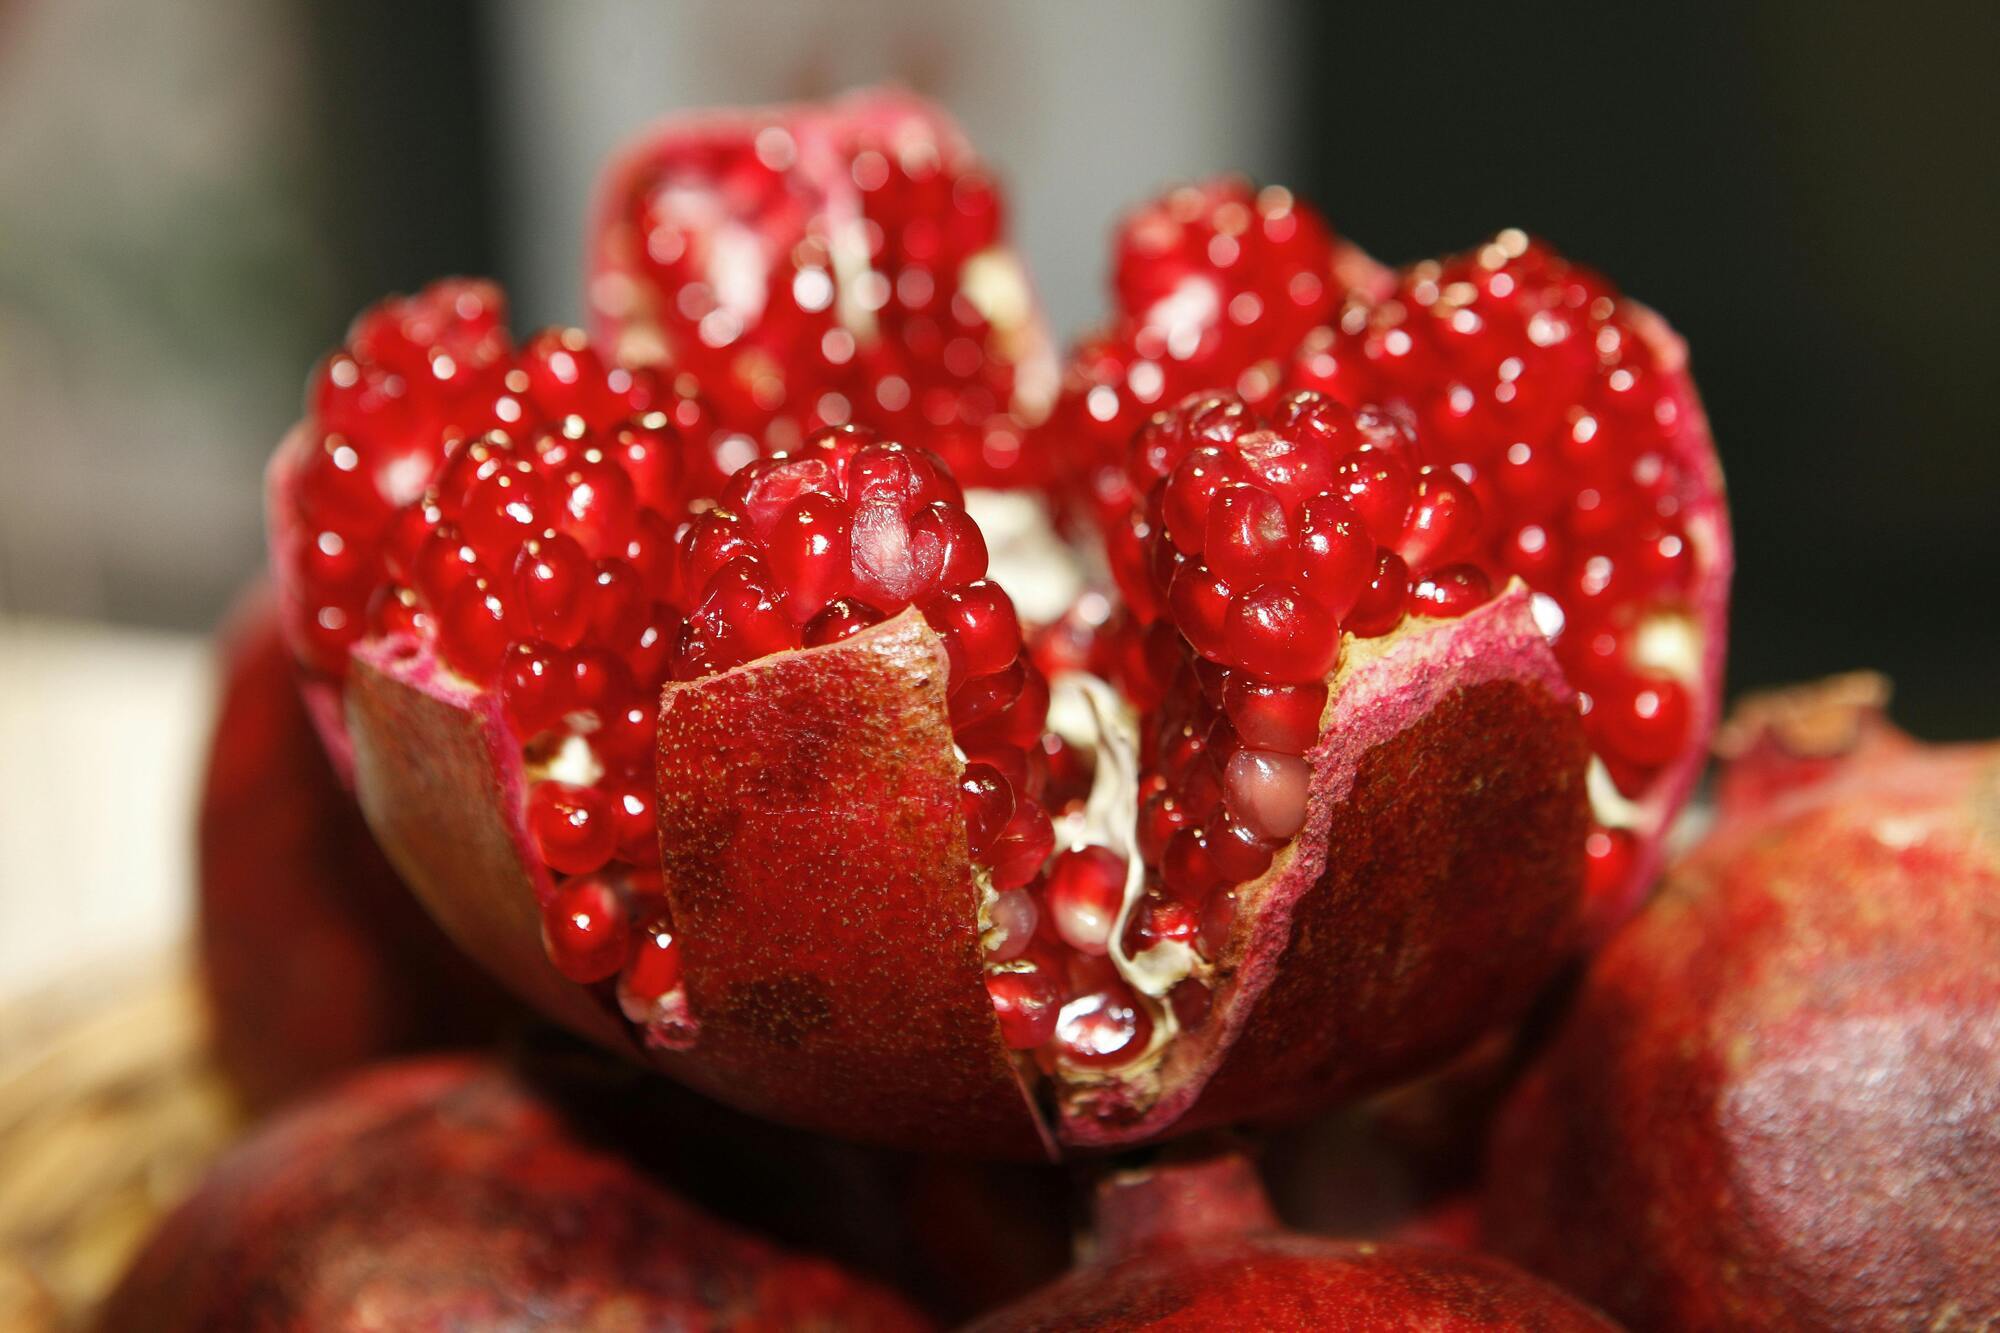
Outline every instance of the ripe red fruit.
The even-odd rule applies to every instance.
[[[1410,1244],[1327,1240],[1281,1231],[1249,1166],[1239,1157],[1166,1163],[1110,1174],[1096,1190],[1094,1233],[1077,1268],[1059,1282],[971,1324],[968,1333],[1030,1333],[1035,1330],[1262,1329],[1282,1331],[1331,1330],[1611,1330],[1616,1327],[1578,1301],[1495,1258]]]
[[[438,919],[497,975],[571,1026],[749,1111],[820,1130],[936,1149],[1019,1155],[1148,1141],[1245,1118],[1301,1114],[1418,1073],[1518,1014],[1577,942],[1591,847],[1588,727],[1530,591],[1464,561],[1492,507],[1458,472],[1431,472],[1411,404],[1372,408],[1300,391],[1265,409],[1210,394],[1150,423],[1125,457],[1132,512],[1114,557],[1129,606],[1100,614],[1105,676],[1043,675],[952,473],[930,453],[853,427],[820,432],[711,486],[636,504],[623,562],[644,585],[646,615],[574,617],[485,573],[568,563],[569,530],[514,531],[574,510],[536,497],[583,466],[624,459],[660,385],[641,373],[620,382],[588,339],[546,334],[517,351],[496,325],[483,333],[504,384],[526,382],[513,429],[453,437],[399,464],[418,484],[385,514],[365,605],[392,608],[337,662],[324,634],[298,633],[336,747],[350,747],[363,810]],[[274,549],[296,606],[321,601],[297,555],[318,491],[325,423],[315,417],[283,446],[272,470]],[[1058,851],[1126,868],[1079,898],[1049,862]],[[625,907],[577,916],[562,905],[580,876]],[[465,598],[489,612],[468,636],[451,616]],[[424,336],[459,337],[445,315]]]
[[[2000,1319],[2000,1070],[2000,745],[1921,746],[1882,719],[1880,679],[1852,676],[1747,705],[1725,729],[1719,820],[1705,841],[1673,869],[1663,893],[1597,959],[1566,1022],[1505,1109],[1492,1146],[1486,1208],[1492,1238],[1524,1262],[1645,1328],[1867,1329],[1986,1326]]]
[[[411,898],[369,833],[350,793],[342,788],[309,719],[266,589],[246,597],[221,638],[222,693],[204,775],[198,821],[198,940],[214,1050],[234,1089],[256,1107],[275,1105],[339,1072],[387,1054],[481,1039],[516,1017],[515,1006],[457,951]]]
[[[605,171],[593,227],[591,309],[602,342],[628,363],[660,365],[696,384],[750,447],[787,450],[827,425],[861,424],[940,454],[967,485],[1012,486],[1040,480],[1037,459],[1022,449],[1024,431],[1044,417],[1055,392],[1055,355],[1028,280],[1006,237],[1000,190],[957,126],[939,108],[903,92],[874,89],[824,104],[704,113],[667,120],[624,147]]]
[[[821,1260],[797,1257],[704,1214],[567,1123],[562,1108],[526,1080],[473,1058],[444,1058],[373,1069],[270,1123],[219,1161],[197,1193],[161,1225],[107,1302],[96,1326],[119,1333],[160,1333],[255,1326],[293,1329],[442,1328],[730,1327],[918,1330],[930,1324],[896,1297]]]

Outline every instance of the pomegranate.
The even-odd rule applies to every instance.
[[[1023,1156],[1128,1144],[1249,1118],[1296,1115],[1418,1074],[1519,1013],[1578,941],[1590,893],[1604,773],[1657,795],[1687,766],[1679,748],[1704,730],[1707,689],[1658,687],[1637,748],[1591,755],[1589,675],[1566,661],[1586,624],[1615,664],[1719,649],[1664,567],[1593,602],[1533,589],[1494,555],[1494,521],[1462,422],[1435,456],[1423,438],[1429,404],[1406,385],[1358,407],[1312,387],[1269,398],[1199,393],[1149,420],[1124,456],[1126,509],[1107,546],[1126,604],[1094,590],[1050,630],[1026,627],[950,467],[927,451],[855,426],[826,427],[723,478],[693,377],[619,365],[574,330],[509,340],[497,291],[460,280],[370,310],[316,376],[304,420],[271,466],[273,555],[316,712],[388,854],[460,945],[554,1016],[742,1109],[818,1130],[940,1150]],[[1692,392],[1678,369],[1652,375],[1654,420],[1693,461],[1647,475],[1687,506],[1693,605],[1716,599],[1727,545]],[[1545,304],[1601,290],[1540,249],[1506,236],[1468,263],[1510,271]],[[1390,281],[1320,231],[1324,289],[1352,270],[1381,292]],[[1623,305],[1594,295],[1580,320],[1622,357]],[[1278,246],[1305,212],[1264,195],[1258,236]],[[1305,292],[1292,258],[1247,268],[1238,295],[1274,281]],[[1332,308],[1326,291],[1283,320],[1285,341]],[[1142,291],[1158,248],[1124,264],[1123,287]]]
[[[970,1326],[981,1333],[1041,1330],[1239,1329],[1250,1325],[1269,1330],[1604,1330],[1616,1327],[1579,1302],[1492,1257],[1394,1242],[1340,1242],[1280,1231],[1250,1167],[1238,1156],[1165,1163],[1110,1174],[1097,1189],[1094,1234],[1083,1243],[1079,1265],[1059,1282]]]
[[[2000,745],[1919,745],[1884,721],[1881,679],[1858,675],[1747,704],[1725,729],[1718,821],[1706,840],[1674,868],[1660,897],[1598,957],[1564,1026],[1508,1104],[1494,1133],[1485,1206],[1492,1237],[1522,1261],[1648,1329],[1984,1328],[2000,1316],[2000,847]]]
[[[569,1125],[560,1107],[526,1079],[474,1057],[438,1057],[370,1070],[282,1115],[222,1158],[194,1196],[162,1224],[106,1303],[97,1326],[122,1333],[152,1330],[422,1328],[923,1329],[930,1325],[898,1298],[823,1261],[794,1256],[703,1214]]]
[[[1393,608],[1402,592],[1447,614],[1516,576],[1524,582],[1582,708],[1592,746],[1588,902],[1591,935],[1601,938],[1628,913],[1657,874],[1662,836],[1695,781],[1717,713],[1732,554],[1719,470],[1680,340],[1651,312],[1520,231],[1505,231],[1471,252],[1387,273],[1339,240],[1309,207],[1286,193],[1224,182],[1177,190],[1129,218],[1119,233],[1115,318],[1073,354],[1049,429],[1051,447],[1074,461],[1072,484],[1100,520],[1119,585],[1142,620],[1160,616],[1173,568],[1147,567],[1148,542],[1173,515],[1152,494],[1191,447],[1161,436],[1133,445],[1134,429],[1193,390],[1208,390],[1205,408],[1180,407],[1192,430],[1233,436],[1255,425],[1243,413],[1270,415],[1281,436],[1300,421],[1287,396],[1308,388],[1353,408],[1375,403],[1397,427],[1415,426],[1415,442],[1343,463],[1342,498],[1366,517],[1391,555],[1344,627],[1363,634],[1377,604]],[[1213,563],[1179,592],[1190,612],[1221,615],[1214,588],[1234,572]],[[1166,498],[1207,495],[1224,480],[1199,461]],[[1186,556],[1199,544],[1186,511],[1173,543]],[[1256,523],[1256,508],[1230,510],[1229,523]],[[1265,469],[1294,467],[1289,454],[1254,464]],[[1360,440],[1333,439],[1336,458]]]
[[[943,456],[965,485],[991,487],[1040,482],[1037,457],[1023,450],[1024,431],[1045,416],[1056,389],[1055,354],[1023,268],[1006,239],[1001,191],[960,130],[939,108],[907,93],[884,88],[830,102],[675,117],[649,130],[620,152],[604,175],[593,232],[590,306],[601,338],[621,362],[664,365],[712,401],[742,452],[794,448],[820,427],[858,422]]]
[[[238,1093],[258,1108],[284,1100],[338,1072],[393,1052],[473,1041],[495,1032],[516,1007],[455,949],[413,900],[376,846],[350,794],[335,777],[300,699],[291,657],[280,638],[268,588],[245,597],[222,636],[223,689],[203,783],[198,825],[200,958],[216,1055]]]

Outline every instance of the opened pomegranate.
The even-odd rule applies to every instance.
[[[106,1304],[97,1326],[109,1331],[264,1329],[312,1330],[455,1328],[557,1329],[628,1328],[917,1330],[929,1324],[897,1298],[822,1261],[793,1256],[703,1214],[568,1124],[559,1105],[507,1068],[470,1057],[442,1057],[372,1070],[280,1117],[223,1157],[191,1200],[164,1221]]]
[[[963,134],[939,108],[899,90],[873,90],[828,103],[683,115],[644,133],[619,154],[604,176],[592,238],[591,311],[612,352],[627,364],[662,364],[710,400],[747,450],[795,448],[821,426],[859,423],[943,456],[966,486],[1016,486],[1040,481],[1039,459],[1023,450],[1023,431],[1046,415],[1057,382],[1054,352],[1024,271],[1006,240],[1001,193]]]
[[[822,429],[724,479],[692,375],[615,364],[574,331],[510,342],[491,287],[458,281],[369,311],[319,374],[304,421],[271,467],[273,550],[320,719],[387,851],[459,943],[552,1014],[742,1108],[799,1125],[914,1146],[1009,1155],[1138,1142],[1237,1119],[1295,1114],[1417,1074],[1517,1015],[1580,937],[1588,878],[1650,853],[1598,828],[1618,775],[1664,820],[1704,723],[1726,542],[1699,414],[1678,363],[1648,374],[1653,470],[1626,455],[1591,494],[1627,508],[1687,506],[1683,560],[1585,594],[1531,589],[1497,553],[1501,527],[1539,509],[1499,498],[1467,424],[1444,423],[1405,381],[1358,405],[1318,389],[1197,394],[1148,420],[1097,493],[1125,606],[1096,591],[1032,644],[952,471],[926,450],[855,426]],[[1156,313],[1202,264],[1232,268],[1220,307],[1266,363],[1325,318],[1375,312],[1395,284],[1285,197],[1220,192],[1121,258],[1121,292]],[[1497,292],[1488,352],[1594,347],[1564,402],[1639,362],[1623,303],[1511,234],[1466,261]],[[1617,669],[1668,659],[1699,686],[1632,690],[1643,724],[1603,731],[1611,689],[1572,663],[1585,626]],[[802,164],[854,126],[762,116],[705,123],[753,158],[775,124]],[[1243,340],[1196,338],[1209,377]],[[898,208],[957,208],[955,190],[899,196]],[[1051,455],[1094,447],[1057,429],[1039,437]],[[1348,385],[1303,354],[1293,375]],[[728,215],[775,227],[760,205],[729,203]]]
[[[1338,240],[1310,208],[1284,192],[1221,183],[1175,191],[1129,218],[1120,233],[1116,316],[1073,355],[1049,433],[1074,464],[1074,486],[1101,520],[1119,584],[1142,621],[1162,615],[1170,593],[1214,616],[1230,571],[1214,567],[1175,594],[1167,582],[1181,566],[1147,568],[1146,552],[1170,515],[1154,492],[1191,450],[1196,456],[1165,498],[1183,507],[1173,545],[1195,555],[1197,512],[1186,503],[1242,476],[1217,474],[1200,449],[1265,423],[1288,440],[1305,422],[1286,396],[1308,388],[1348,406],[1385,408],[1369,439],[1329,438],[1341,499],[1368,519],[1386,558],[1354,613],[1365,630],[1374,606],[1394,607],[1399,594],[1448,609],[1478,600],[1513,576],[1523,580],[1583,710],[1592,747],[1588,893],[1591,932],[1600,937],[1627,914],[1657,872],[1661,838],[1696,778],[1715,717],[1723,654],[1731,550],[1718,467],[1681,343],[1654,314],[1516,230],[1465,254],[1387,273]],[[1134,428],[1196,389],[1207,402],[1178,409],[1196,440],[1155,433],[1134,446]],[[1293,468],[1287,455],[1258,466]]]
[[[1670,875],[1664,892],[1597,960],[1567,1022],[1506,1109],[1494,1137],[1485,1206],[1493,1239],[1525,1262],[1647,1329],[1820,1329],[1989,1328],[2000,1315],[2000,869],[2000,745],[1921,746],[1882,719],[1883,682],[1863,675],[1748,704],[1727,728],[1715,830]]]
[[[343,1070],[395,1052],[476,1040],[494,1032],[517,1012],[513,1002],[457,951],[417,905],[373,841],[350,793],[339,784],[302,703],[290,654],[280,637],[267,588],[247,596],[222,636],[223,687],[203,783],[198,828],[198,939],[215,1053],[237,1091],[255,1106],[275,1104]]]
[[[1608,1330],[1616,1327],[1580,1303],[1495,1258],[1393,1242],[1340,1242],[1281,1231],[1248,1164],[1241,1157],[1223,1156],[1149,1166],[1108,1175],[1096,1191],[1094,1232],[1080,1244],[1080,1262],[1067,1278],[972,1325],[980,1333],[1025,1333],[1029,1330],[1230,1330],[1252,1327],[1278,1333],[1294,1330]]]

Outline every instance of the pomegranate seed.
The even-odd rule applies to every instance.
[[[670,920],[663,914],[648,919],[636,932],[631,955],[620,973],[618,990],[621,1007],[630,1021],[641,1023],[649,1021],[656,1002],[680,987],[683,973],[681,950]]]
[[[1427,574],[1410,586],[1408,607],[1410,614],[1441,618],[1455,618],[1490,600],[1493,594],[1491,582],[1485,572],[1475,565],[1460,564],[1445,567]]]
[[[997,894],[989,912],[990,930],[985,943],[987,960],[997,963],[1010,961],[1021,956],[1032,942],[1040,920],[1040,910],[1032,892],[1026,889],[1015,889]]]
[[[1014,788],[991,764],[975,762],[966,766],[960,778],[961,804],[967,821],[969,850],[975,859],[984,859],[995,840],[1013,817],[1015,805]]]
[[[618,829],[605,796],[596,789],[543,780],[529,789],[528,827],[541,857],[551,868],[562,874],[583,875],[601,868],[616,851]]]
[[[1305,823],[1310,782],[1310,767],[1300,756],[1242,748],[1229,757],[1225,780],[1226,801],[1234,818],[1259,837],[1283,841],[1295,836]]]
[[[513,563],[515,602],[529,630],[541,638],[562,648],[575,647],[589,627],[592,601],[588,591],[595,575],[588,556],[574,539],[559,533],[527,540]]]
[[[1228,882],[1239,883],[1261,876],[1268,868],[1281,841],[1267,839],[1226,811],[1218,811],[1210,817],[1203,830],[1203,841],[1215,870]]]
[[[1599,707],[1593,714],[1594,728],[1617,755],[1632,764],[1655,767],[1671,761],[1681,752],[1691,723],[1686,688],[1668,677],[1643,676],[1632,679],[1625,688],[1599,699]]]
[[[1323,684],[1277,685],[1234,673],[1224,685],[1223,702],[1236,731],[1246,745],[1286,754],[1304,754],[1317,739],[1328,692]]]
[[[1419,470],[1413,491],[1409,515],[1395,549],[1412,569],[1424,571],[1467,558],[1477,550],[1481,534],[1482,520],[1480,508],[1469,487],[1451,474],[1428,466]]]
[[[1636,850],[1633,838],[1629,831],[1593,828],[1586,838],[1585,845],[1586,859],[1585,894],[1593,900],[1600,900],[1623,888],[1630,876],[1632,863]]]
[[[623,553],[635,534],[638,515],[637,494],[627,471],[592,447],[556,478],[556,525],[576,541],[594,559]]]
[[[1367,585],[1375,564],[1375,548],[1361,519],[1349,505],[1332,495],[1318,495],[1307,500],[1302,509],[1302,525],[1296,561],[1298,587],[1337,620],[1346,617]]]
[[[1331,673],[1339,655],[1339,627],[1325,609],[1285,584],[1266,584],[1250,593],[1232,598],[1224,630],[1235,665],[1255,675],[1282,683],[1297,683],[1320,680]]]
[[[1105,848],[1093,846],[1061,853],[1051,864],[1043,897],[1058,935],[1071,947],[1085,954],[1102,955],[1107,951],[1111,929],[1123,904],[1126,880],[1125,860]]]
[[[994,973],[987,977],[987,986],[1005,1044],[1011,1049],[1022,1050],[1041,1046],[1055,1033],[1059,1016],[1060,996],[1054,981],[1037,968]]]
[[[1081,995],[1062,1006],[1056,1021],[1054,1039],[1062,1059],[1085,1068],[1114,1068],[1141,1054],[1151,1036],[1152,1021],[1127,987],[1114,983],[1099,991]]]
[[[944,640],[954,682],[1001,670],[1014,661],[1022,645],[1020,627],[1011,601],[997,584],[982,580],[945,592],[922,607],[926,619]]]
[[[462,675],[480,684],[492,683],[514,634],[507,605],[484,577],[475,577],[457,587],[446,602],[439,623],[439,647],[447,662]]]
[[[1409,585],[1408,569],[1400,557],[1389,551],[1380,551],[1373,575],[1345,621],[1345,629],[1359,637],[1375,637],[1386,633],[1400,622],[1404,612]]]
[[[996,889],[1005,890],[1023,886],[1035,877],[1053,849],[1054,835],[1049,818],[1039,805],[1030,800],[1019,800],[1012,816],[992,843],[989,852],[992,883]]]
[[[629,932],[628,915],[622,897],[600,878],[591,876],[569,880],[559,885],[543,911],[544,944],[550,961],[569,979],[586,984],[607,979],[618,972],[628,954]]]
[[[802,625],[813,619],[835,599],[850,578],[851,559],[848,515],[838,499],[826,494],[808,494],[800,498],[778,522],[766,540],[771,569],[784,593],[785,609],[794,622]]]

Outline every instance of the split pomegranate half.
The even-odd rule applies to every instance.
[[[1047,632],[1022,621],[951,468],[927,450],[863,427],[799,424],[799,442],[726,477],[701,376],[607,357],[575,330],[510,341],[491,286],[456,280],[370,310],[315,377],[306,419],[281,446],[270,473],[273,548],[287,622],[322,723],[385,850],[459,944],[553,1015],[743,1109],[814,1129],[912,1147],[1019,1156],[1140,1142],[1215,1124],[1301,1112],[1423,1071],[1519,1012],[1580,939],[1600,777],[1619,757],[1580,706],[1572,633],[1604,624],[1613,663],[1637,661],[1728,567],[1718,496],[1661,444],[1658,494],[1601,478],[1599,499],[1637,510],[1667,494],[1687,500],[1688,582],[1618,583],[1609,609],[1501,558],[1521,526],[1598,475],[1564,454],[1533,504],[1506,500],[1463,432],[1433,446],[1430,403],[1403,381],[1374,404],[1304,353],[1273,381],[1314,375],[1331,389],[1197,394],[1151,417],[1097,496],[1125,605],[1093,592]],[[1543,251],[1506,235],[1471,259],[1463,283],[1535,282],[1599,358],[1629,355],[1617,300]],[[1388,283],[1320,230],[1321,286],[1367,278],[1343,309],[1386,321]],[[1684,415],[1658,429],[1702,429],[1679,363],[1648,381]],[[1705,732],[1706,690],[1690,691],[1679,744]],[[1685,763],[1680,750],[1640,772],[1648,799]],[[1039,436],[1044,450],[1084,452],[1087,439]]]

